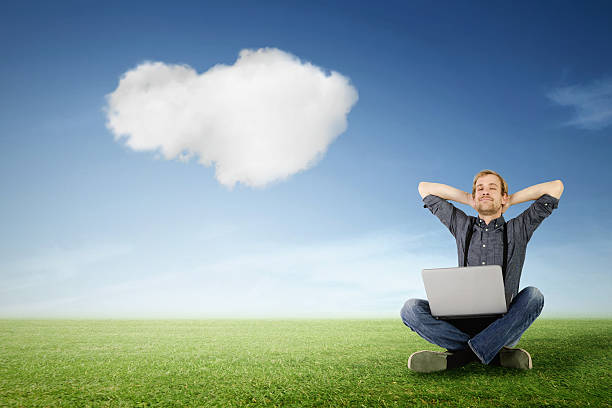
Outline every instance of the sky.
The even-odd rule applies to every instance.
[[[545,296],[544,316],[612,316],[612,222],[607,214],[612,197],[612,48],[612,4],[603,1],[481,2],[347,2],[299,1],[165,2],[24,1],[3,4],[0,27],[0,317],[136,318],[397,317],[405,299],[425,296],[420,271],[425,268],[457,266],[454,238],[422,204],[417,188],[419,181],[441,182],[468,191],[476,172],[493,168],[505,177],[511,193],[538,183],[560,179],[566,187],[557,210],[541,224],[529,243],[520,287],[537,286]],[[504,215],[507,220],[519,215],[530,203],[513,206]]]

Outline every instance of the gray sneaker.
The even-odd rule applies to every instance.
[[[503,367],[520,369],[525,370],[532,369],[532,360],[530,355],[525,349],[504,347],[499,352],[500,361],[500,365]]]
[[[422,373],[427,373],[446,370],[447,368],[447,356],[451,354],[447,352],[437,352],[424,350],[413,353],[409,358],[408,363],[408,368],[414,371]]]

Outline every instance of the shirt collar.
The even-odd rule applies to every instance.
[[[502,228],[505,223],[505,219],[504,219],[503,215],[498,218],[493,220],[487,225],[485,221],[483,220],[478,216],[476,221],[476,225],[482,228],[486,228],[484,227],[498,229]]]

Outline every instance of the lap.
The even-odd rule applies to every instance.
[[[452,319],[445,320],[463,332],[471,336],[478,334],[492,323],[500,317],[483,317],[479,318]]]
[[[429,321],[438,323],[443,321],[451,324],[464,333],[473,336],[482,331],[497,319],[499,317],[453,319],[439,319],[433,320],[431,314],[428,300],[412,298],[406,301],[402,311],[402,315],[406,323],[412,323],[416,320],[422,323]]]

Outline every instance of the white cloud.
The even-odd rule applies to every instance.
[[[576,85],[558,88],[547,95],[550,99],[560,105],[574,108],[574,117],[566,124],[582,128],[596,130],[612,125],[612,78],[608,79],[596,81],[586,85]]]
[[[347,128],[347,115],[358,98],[357,92],[346,77],[336,72],[327,73],[322,69],[278,49],[265,48],[257,50],[242,50],[234,65],[217,65],[200,75],[187,65],[172,65],[161,62],[146,62],[127,72],[123,75],[116,90],[108,95],[107,126],[115,134],[115,140],[124,139],[127,146],[138,151],[159,151],[165,159],[188,160],[194,156],[205,166],[214,165],[217,181],[231,188],[238,182],[254,187],[261,187],[312,167],[324,154],[332,141]]]

